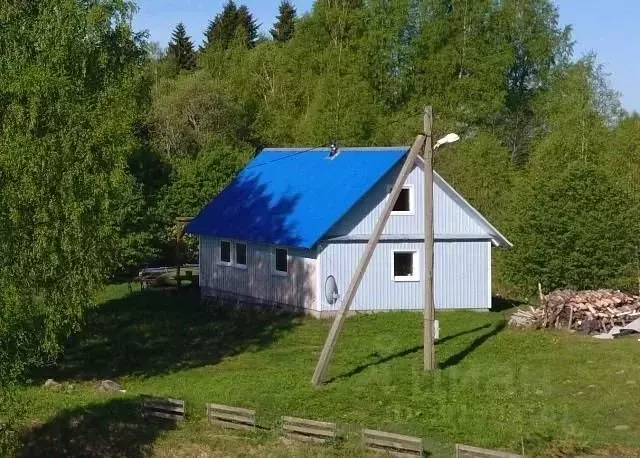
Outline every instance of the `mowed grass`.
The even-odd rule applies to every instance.
[[[330,367],[327,385],[315,389],[309,381],[331,322],[225,309],[207,311],[199,302],[196,291],[172,295],[154,291],[130,294],[126,285],[109,287],[100,306],[90,315],[85,333],[73,339],[58,366],[44,371],[23,392],[28,400],[28,416],[24,424],[28,456],[45,456],[54,450],[65,450],[65,455],[96,456],[349,456],[366,454],[356,446],[360,427],[367,427],[423,437],[432,456],[452,456],[454,442],[537,455],[567,456],[584,451],[610,451],[611,456],[635,456],[640,449],[640,344],[635,337],[606,342],[563,332],[516,331],[505,328],[505,312],[440,312],[441,340],[436,347],[439,370],[426,374],[422,370],[422,314],[394,313],[349,317]],[[278,439],[277,423],[281,414],[337,422],[351,440],[327,448],[299,445]],[[150,426],[138,418],[136,395],[151,394],[186,399],[189,421],[176,428],[162,424]],[[204,416],[206,401],[256,409],[262,431],[255,434],[236,434],[207,425]],[[115,379],[126,388],[127,394],[104,394],[95,389],[95,380]],[[46,377],[73,384],[73,389],[55,393],[41,386]]]

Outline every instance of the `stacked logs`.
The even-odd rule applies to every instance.
[[[607,290],[585,291],[558,290],[541,297],[540,306],[536,308],[532,307],[518,311],[510,318],[509,326],[528,328],[560,328],[576,330],[587,333],[598,332],[607,332],[614,326],[625,326],[640,317],[640,297],[626,294],[619,291]]]

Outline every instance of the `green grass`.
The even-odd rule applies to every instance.
[[[205,311],[194,292],[176,296],[153,291],[128,295],[127,286],[114,286],[106,290],[101,307],[89,316],[86,332],[72,340],[58,367],[43,371],[23,393],[29,401],[25,440],[33,455],[66,448],[68,454],[88,456],[247,456],[351,456],[363,452],[357,449],[357,432],[362,426],[424,437],[433,456],[452,456],[453,443],[528,452],[526,456],[578,452],[583,444],[593,450],[631,450],[640,451],[640,397],[636,396],[640,379],[640,343],[634,338],[602,342],[588,337],[560,332],[526,332],[504,329],[505,313],[439,312],[443,336],[436,349],[440,369],[427,375],[422,372],[422,315],[398,313],[359,316],[348,319],[329,371],[329,384],[314,389],[309,382],[330,322],[253,312]],[[281,414],[336,422],[354,438],[346,443],[326,448],[283,443],[272,430]],[[145,393],[186,399],[190,420],[179,428],[141,423],[137,416],[135,396]],[[239,435],[208,426],[203,418],[206,401],[255,408],[264,431],[254,435]],[[95,390],[94,382],[103,379],[116,379],[128,390],[126,395],[106,395]],[[40,386],[45,377],[75,385],[69,392],[54,393]],[[621,424],[630,427],[624,431],[613,429]]]

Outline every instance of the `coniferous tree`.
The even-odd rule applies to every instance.
[[[174,31],[172,35],[172,40],[169,44],[169,56],[173,58],[178,69],[179,70],[193,70],[196,66],[196,57],[192,40],[187,34],[185,27],[183,23],[179,23]]]
[[[237,18],[237,22],[236,33],[239,26],[246,34],[247,48],[252,48],[256,45],[258,38],[258,34],[259,26],[257,22],[249,10],[244,4],[238,9]]]
[[[290,40],[294,33],[297,14],[295,7],[287,0],[283,0],[279,8],[279,15],[276,22],[270,32],[274,40],[280,42],[286,42]]]
[[[258,32],[259,26],[251,13],[246,6],[242,5],[238,8],[233,0],[230,0],[224,5],[222,13],[219,13],[209,24],[205,33],[205,40],[202,49],[207,49],[213,45],[217,45],[223,49],[228,49],[236,38],[239,31],[245,33],[246,44],[247,48],[251,48],[255,46],[258,38]]]

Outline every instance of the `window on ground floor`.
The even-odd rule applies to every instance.
[[[393,255],[393,275],[395,281],[419,281],[418,260],[418,255],[417,251],[395,251]]]
[[[247,245],[243,243],[235,243],[235,265],[242,268],[247,266]]]
[[[224,241],[220,241],[220,262],[224,264],[231,264],[231,243],[230,241],[226,241],[222,240]]]

